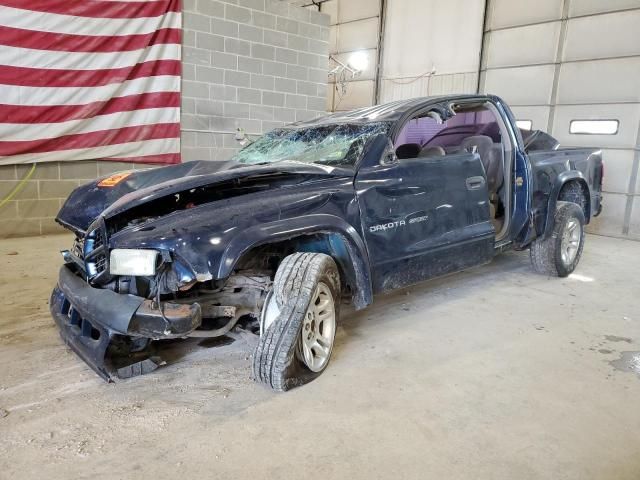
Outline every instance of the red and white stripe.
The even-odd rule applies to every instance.
[[[0,0],[0,164],[97,159],[155,163],[180,163],[181,0],[154,0],[142,1],[120,0]]]

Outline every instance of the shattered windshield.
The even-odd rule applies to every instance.
[[[290,160],[307,163],[315,163],[324,165],[341,166],[354,165],[361,154],[365,143],[371,136],[381,133],[387,133],[389,126],[389,122],[378,122],[366,124],[338,124],[313,127],[292,129],[286,128],[271,131],[238,152],[231,160],[246,164],[259,164]]]

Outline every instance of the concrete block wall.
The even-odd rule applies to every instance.
[[[150,168],[150,165],[99,161],[88,161],[84,162],[54,162],[37,164],[36,169],[30,178],[16,196],[0,208],[0,238],[29,236],[53,233],[61,233],[65,230],[56,223],[54,219],[64,201],[74,188],[95,179],[118,171],[125,170]],[[4,199],[20,182],[29,172],[31,165],[9,165],[0,167],[0,199]]]
[[[258,135],[287,123],[314,118],[325,114],[327,86],[329,26],[329,15],[274,0],[185,0],[183,20],[183,65],[181,139],[183,161],[198,160],[227,160],[239,147],[234,135],[237,128],[242,128],[249,135]]]

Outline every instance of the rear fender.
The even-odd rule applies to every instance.
[[[245,230],[230,241],[225,250],[220,261],[216,278],[228,278],[232,273],[236,265],[246,253],[257,247],[271,243],[275,243],[305,236],[320,234],[326,241],[322,247],[313,243],[305,245],[305,250],[326,253],[332,256],[346,277],[346,282],[353,286],[353,301],[356,309],[364,308],[372,302],[372,291],[370,267],[365,244],[356,230],[343,219],[329,214],[317,214],[280,220],[273,222],[254,226]]]
[[[582,186],[586,195],[587,202],[585,208],[585,223],[589,223],[591,215],[590,209],[591,201],[591,193],[587,182],[584,176],[580,171],[573,170],[560,173],[555,182],[549,198],[543,235],[547,239],[553,230],[554,218],[560,193],[564,185],[571,181],[577,180]]]

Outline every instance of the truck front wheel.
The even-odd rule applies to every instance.
[[[530,255],[533,268],[539,273],[550,276],[565,277],[574,271],[580,259],[584,244],[584,227],[585,219],[583,211],[578,204],[568,202],[558,201],[554,218],[553,230],[548,237],[535,240],[531,246]]]
[[[253,372],[255,380],[266,384],[277,391],[285,391],[313,380],[326,369],[332,352],[336,329],[340,298],[340,280],[337,267],[333,259],[328,255],[313,253],[295,253],[285,258],[276,272],[273,289],[266,298],[261,317],[261,336],[253,357]]]

